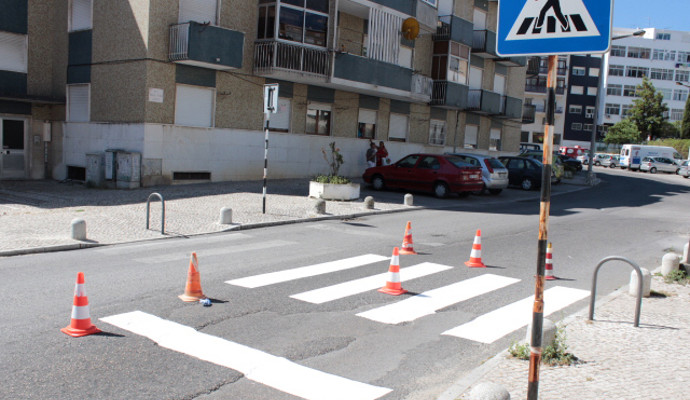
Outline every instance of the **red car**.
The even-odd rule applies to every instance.
[[[483,190],[482,172],[481,167],[475,167],[463,161],[460,157],[452,155],[420,154],[411,154],[391,165],[381,166],[368,168],[363,175],[364,182],[371,184],[375,190],[380,190],[386,188],[401,188],[418,191],[432,192],[439,198],[445,197],[450,193],[467,194],[473,191],[479,191]]]

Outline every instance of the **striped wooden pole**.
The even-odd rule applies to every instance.
[[[542,353],[543,318],[544,304],[545,265],[548,235],[548,221],[550,208],[552,164],[553,152],[553,132],[556,103],[555,99],[557,83],[557,70],[558,56],[553,55],[548,57],[548,73],[547,82],[548,98],[545,133],[543,145],[543,164],[541,190],[537,269],[535,288],[535,295],[533,308],[532,327],[530,342],[530,358],[527,400],[538,400],[539,373]]]

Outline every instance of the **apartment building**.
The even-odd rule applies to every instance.
[[[676,84],[677,81],[688,86],[690,79],[690,33],[686,32],[652,28],[646,28],[643,36],[630,36],[636,30],[628,29],[614,29],[614,36],[628,36],[612,42],[611,51],[604,56],[604,90],[600,99],[599,110],[599,119],[605,126],[611,126],[619,122],[628,115],[636,96],[636,88],[645,77],[649,78],[656,89],[662,93],[669,110],[669,122],[682,121],[685,103],[688,97],[688,87]]]
[[[548,70],[548,57],[540,57],[538,73],[525,77],[525,95],[521,134],[521,143],[543,143],[546,123],[546,112],[548,100],[547,80]],[[553,144],[555,148],[562,144],[565,121],[564,111],[566,104],[566,90],[568,83],[568,72],[569,58],[565,56],[559,56],[557,64],[556,107],[555,106]]]
[[[597,95],[601,73],[602,57],[598,55],[570,55],[569,59],[568,86],[567,91],[562,146],[578,146],[589,149],[591,145],[591,137],[594,129]],[[594,141],[601,141],[601,133],[599,129]]]
[[[502,59],[495,54],[496,1],[477,0],[161,0],[157,1],[9,0],[0,21],[0,135],[4,152],[0,155],[0,178],[70,178],[108,186],[129,187],[196,182],[259,179],[263,174],[264,137],[263,84],[279,83],[278,113],[270,115],[269,178],[303,178],[328,171],[320,151],[334,140],[345,158],[342,174],[359,177],[365,167],[364,155],[370,139],[385,141],[393,160],[416,151],[436,152],[460,150],[497,153],[518,150],[525,70],[525,58]],[[403,24],[419,28],[417,36],[403,31]]]

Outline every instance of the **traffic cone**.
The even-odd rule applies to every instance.
[[[477,229],[471,252],[470,259],[465,263],[468,267],[479,268],[485,268],[486,266],[481,259],[481,231]]]
[[[545,266],[545,280],[556,280],[557,278],[553,275],[552,256],[552,243],[549,243],[547,247],[546,253]]]
[[[398,247],[395,247],[392,255],[390,264],[389,269],[388,279],[385,286],[379,289],[380,292],[396,296],[407,292],[407,290],[402,289],[400,280],[400,276],[399,271],[400,271],[399,262],[399,251]]]
[[[406,226],[405,233],[400,254],[406,255],[410,255],[410,254],[414,255],[418,254],[413,250],[413,241],[411,231],[411,222],[408,221]]]
[[[89,310],[88,297],[86,296],[84,282],[84,276],[83,272],[78,272],[74,292],[73,304],[70,325],[61,329],[62,332],[73,337],[80,337],[101,332],[101,330],[91,323]]]
[[[191,256],[190,263],[186,285],[185,292],[184,294],[177,296],[181,299],[186,302],[195,302],[207,298],[203,293],[201,288],[200,279],[200,274],[198,268],[198,263],[197,256],[194,251]]]

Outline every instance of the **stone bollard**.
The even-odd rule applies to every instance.
[[[227,207],[223,207],[220,211],[220,224],[232,224],[232,209]]]
[[[364,205],[366,209],[374,209],[374,203],[375,205],[374,198],[371,196],[367,196],[364,200]]]
[[[651,275],[650,271],[644,268],[639,268],[641,269],[643,282],[642,289],[642,297],[650,297],[651,291]],[[638,293],[638,274],[634,269],[631,273],[629,287],[629,294],[636,297]]]
[[[404,199],[404,205],[408,206],[412,206],[413,204],[413,195],[408,193],[409,194],[405,194]]]
[[[326,201],[322,199],[316,199],[313,203],[314,209],[313,209],[315,214],[325,214],[326,212]]]
[[[682,263],[687,264],[689,263],[688,256],[689,256],[689,252],[690,242],[684,245],[683,256]]]
[[[71,235],[72,239],[79,240],[86,240],[86,222],[80,218],[76,218],[71,221]]]
[[[544,318],[543,320],[542,335],[542,348],[544,348],[551,344],[555,341],[556,334],[557,332],[557,328],[554,322],[548,319]],[[531,343],[532,322],[528,326],[525,340],[527,344]]]
[[[679,269],[679,258],[677,254],[673,253],[667,253],[662,257],[661,274],[665,276],[674,271]]]
[[[469,400],[510,400],[510,395],[506,388],[498,384],[491,382],[483,382],[478,384],[472,388],[469,394]]]

